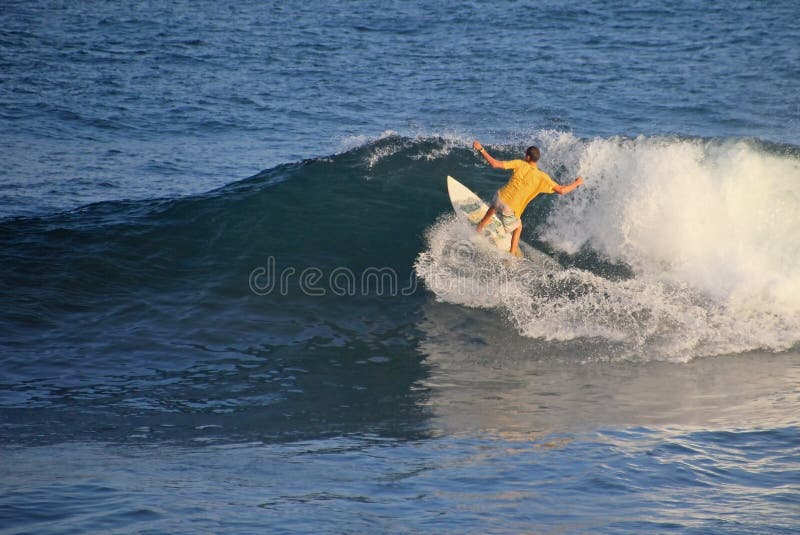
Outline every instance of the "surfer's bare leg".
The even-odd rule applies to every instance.
[[[480,233],[483,229],[488,223],[491,219],[494,214],[495,214],[496,210],[494,207],[490,207],[482,219],[478,224],[475,230]]]
[[[520,224],[517,228],[513,230],[511,244],[510,253],[516,256],[519,256],[519,252],[518,245],[521,235],[522,225]]]

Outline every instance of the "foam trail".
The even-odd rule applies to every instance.
[[[608,342],[594,357],[685,360],[696,357],[765,349],[776,351],[789,349],[800,341],[800,208],[800,160],[796,155],[771,153],[751,143],[740,141],[681,140],[672,138],[600,139],[581,141],[568,134],[545,132],[537,140],[544,149],[543,169],[560,169],[567,177],[581,174],[587,178],[586,189],[554,200],[546,224],[536,229],[540,238],[570,255],[588,247],[613,262],[629,265],[635,277],[624,281],[610,281],[578,269],[526,275],[505,270],[489,292],[451,291],[440,280],[449,276],[459,279],[489,276],[485,264],[461,265],[455,275],[447,244],[459,238],[458,223],[442,221],[430,229],[428,249],[417,259],[417,272],[440,300],[502,310],[523,336],[556,340],[595,337]]]

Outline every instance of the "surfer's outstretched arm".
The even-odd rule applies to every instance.
[[[554,192],[562,195],[570,192],[576,189],[576,188],[584,183],[583,177],[578,176],[573,183],[563,186],[560,185],[553,187]]]
[[[479,152],[493,168],[504,168],[502,162],[492,157],[481,144],[478,140],[473,142],[473,148]]]

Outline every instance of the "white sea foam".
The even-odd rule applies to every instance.
[[[498,258],[476,253],[473,263],[458,260],[453,244],[466,243],[467,226],[452,219],[443,219],[429,230],[428,247],[417,259],[416,271],[441,301],[501,310],[524,336],[558,340],[597,337],[608,341],[609,353],[593,355],[599,358],[658,358],[674,360],[763,349],[782,351],[800,343],[800,161],[796,156],[771,154],[745,141],[678,140],[673,138],[601,139],[583,141],[565,133],[543,132],[536,139],[544,152],[543,169],[560,169],[565,176],[584,175],[586,187],[554,201],[546,224],[536,229],[539,238],[570,255],[588,247],[610,261],[629,265],[635,276],[625,281],[610,281],[584,270],[507,269]],[[491,284],[475,284],[491,278]]]
[[[447,157],[455,149],[463,149],[471,144],[472,138],[465,134],[449,131],[442,133],[419,131],[410,136],[402,135],[393,130],[387,130],[376,136],[370,136],[360,135],[343,138],[340,142],[340,150],[344,152],[364,147],[370,147],[364,157],[364,165],[369,169],[373,169],[377,164],[399,152],[415,147],[416,151],[408,156],[413,160],[422,160],[429,161]],[[389,143],[375,143],[392,138],[394,139]],[[431,142],[426,144],[425,140]]]

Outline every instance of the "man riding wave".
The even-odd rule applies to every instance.
[[[528,147],[523,160],[499,161],[492,157],[477,139],[473,144],[473,148],[479,152],[493,168],[512,170],[512,176],[506,184],[496,192],[488,209],[482,220],[478,224],[476,230],[480,233],[491,219],[492,215],[496,214],[507,232],[512,232],[512,238],[510,252],[516,256],[522,256],[518,246],[522,228],[521,216],[528,204],[538,195],[544,193],[550,194],[555,193],[562,195],[572,191],[585,182],[579,175],[571,184],[564,186],[560,185],[553,181],[549,175],[538,168],[538,161],[540,157],[540,150],[534,146]]]

